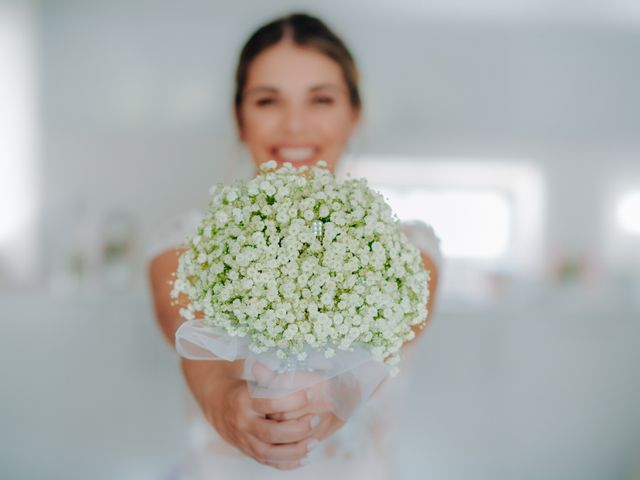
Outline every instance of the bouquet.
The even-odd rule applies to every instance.
[[[420,254],[398,227],[399,222],[381,195],[368,187],[365,179],[337,180],[322,161],[311,168],[304,166],[297,169],[288,163],[278,169],[275,160],[261,164],[259,175],[250,180],[212,187],[209,207],[194,236],[188,240],[188,248],[181,253],[171,296],[181,303],[180,315],[187,321],[176,331],[176,348],[181,355],[193,359],[245,360],[245,375],[254,396],[275,397],[305,388],[319,381],[331,381],[333,395],[326,400],[338,416],[345,419],[371,394],[387,375],[397,373],[402,344],[415,336],[412,327],[426,322],[429,272],[425,270]],[[251,368],[259,361],[275,373],[269,381],[260,383]]]

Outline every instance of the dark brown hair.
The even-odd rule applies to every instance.
[[[278,43],[287,35],[296,45],[313,48],[333,59],[340,67],[347,85],[351,104],[356,109],[361,109],[361,100],[358,87],[359,77],[353,57],[342,40],[324,23],[317,18],[303,13],[295,13],[277,19],[261,27],[248,39],[241,52],[236,70],[235,81],[234,110],[238,131],[242,131],[241,109],[243,100],[243,93],[246,83],[251,62],[264,50]]]

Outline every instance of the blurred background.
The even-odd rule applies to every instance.
[[[397,455],[403,479],[640,479],[640,3],[632,0],[479,0],[472,2],[439,0],[271,2],[200,0],[0,0],[0,477],[4,479],[175,479],[190,440],[184,414],[184,387],[177,359],[155,326],[146,279],[147,255],[166,224],[187,211],[205,208],[210,185],[247,176],[251,170],[248,155],[237,143],[231,115],[232,74],[240,47],[255,28],[274,17],[299,9],[320,16],[348,42],[362,71],[365,121],[342,165],[344,171],[368,177],[404,219],[419,218],[435,226],[446,259],[435,314],[419,346],[419,359]]]

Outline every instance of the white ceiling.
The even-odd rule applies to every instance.
[[[630,24],[640,25],[640,0],[471,0],[396,0],[392,3],[387,0],[358,0],[349,2],[351,8],[388,15],[414,18],[419,14],[435,20],[474,20],[494,22],[499,21],[561,21],[603,24],[608,23]],[[339,4],[343,2],[333,0],[328,3]]]
[[[56,8],[75,7],[86,8],[88,4],[102,8],[115,7],[135,11],[141,8],[151,13],[171,10],[182,11],[212,11],[222,16],[265,17],[271,17],[278,12],[299,10],[317,14],[336,13],[347,13],[365,21],[373,16],[388,19],[414,21],[500,23],[572,23],[594,25],[610,25],[623,27],[640,28],[640,0],[392,0],[322,0],[271,0],[267,2],[258,2],[252,0],[58,0],[54,3],[49,0],[2,0],[0,3],[29,3],[42,5],[50,11]]]

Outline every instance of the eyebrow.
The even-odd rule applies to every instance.
[[[328,83],[323,83],[325,84],[320,84],[315,86],[310,89],[310,91],[314,92],[319,90],[328,89],[332,89],[339,90],[339,91],[343,90],[342,88],[334,84]]]
[[[268,93],[277,93],[278,91],[277,89],[273,87],[263,86],[259,86],[247,90],[246,95],[248,96],[253,94]]]
[[[263,93],[271,93],[276,94],[280,91],[276,87],[268,86],[258,86],[247,90],[246,94],[247,96],[252,95]],[[334,84],[328,83],[321,84],[315,85],[308,90],[311,92],[315,92],[320,90],[329,89],[341,91],[345,90]]]

